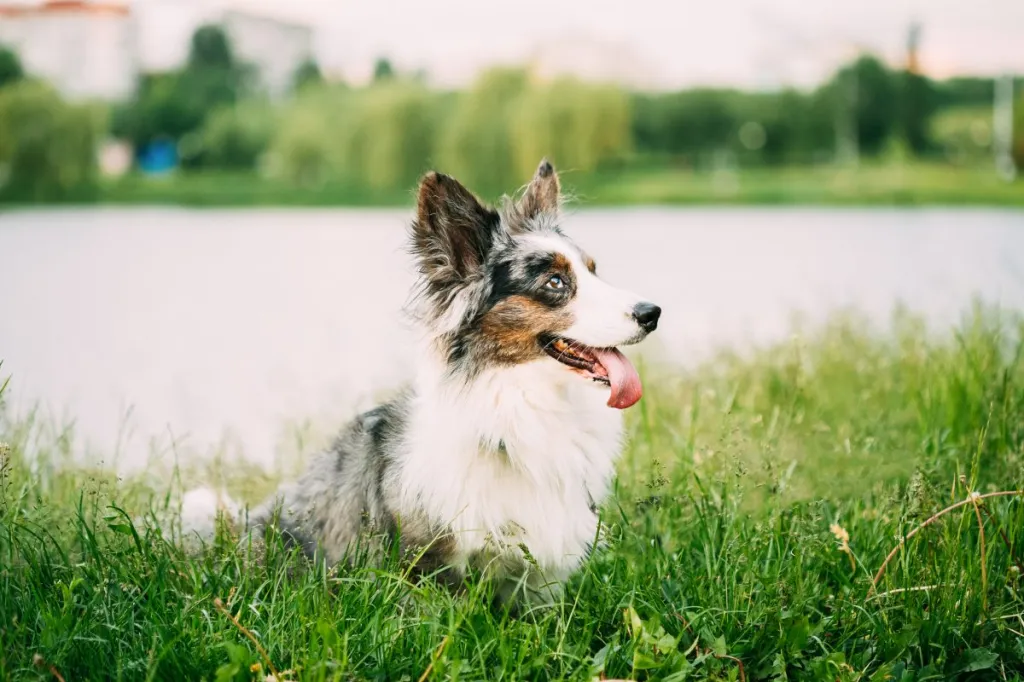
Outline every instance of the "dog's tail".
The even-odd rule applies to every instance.
[[[209,542],[214,539],[219,522],[223,521],[235,526],[242,522],[242,506],[230,497],[224,489],[216,490],[206,486],[189,490],[181,497],[180,529],[182,538]]]

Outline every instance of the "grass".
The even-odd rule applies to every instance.
[[[486,606],[486,586],[470,580],[468,595],[452,598],[428,581],[412,584],[397,566],[336,570],[307,565],[276,547],[262,568],[246,568],[226,537],[203,559],[189,559],[148,526],[131,522],[140,513],[160,514],[168,505],[166,479],[117,481],[110,473],[63,465],[71,434],[51,436],[29,417],[0,422],[0,437],[8,443],[0,511],[0,677],[7,679],[260,679],[273,669],[277,679],[330,680],[552,679],[851,680],[1024,679],[1024,498],[984,494],[1024,489],[1024,373],[1021,317],[978,305],[954,332],[928,330],[914,316],[900,311],[886,330],[873,329],[855,315],[844,315],[783,343],[741,357],[727,352],[691,371],[656,371],[648,364],[649,393],[629,415],[630,444],[620,467],[615,498],[601,511],[611,542],[572,580],[563,603],[514,617]],[[902,537],[906,541],[872,583]],[[934,513],[964,503],[928,522]]]
[[[845,170],[824,166],[743,169],[737,172],[702,172],[662,166],[638,166],[592,175],[575,174],[570,169],[562,174],[565,182],[592,205],[677,204],[725,204],[748,205],[781,204],[844,205],[967,205],[1024,206],[1024,183],[1006,183],[997,178],[990,164],[961,167],[946,164],[911,162],[875,163]],[[413,202],[412,190],[378,191],[329,184],[315,187],[300,187],[247,174],[208,173],[204,174],[185,174],[164,178],[147,178],[133,175],[108,183],[101,188],[99,202],[118,204],[162,204],[200,206],[408,206]]]

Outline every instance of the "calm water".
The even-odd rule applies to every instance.
[[[153,452],[204,455],[219,447],[268,463],[295,422],[333,423],[409,376],[408,332],[399,313],[413,278],[403,246],[405,211],[189,211],[162,209],[0,212],[0,373],[12,373],[12,405],[20,412],[40,403],[44,415],[58,422],[73,420],[79,443],[91,453],[120,453],[120,465],[132,468]],[[973,295],[1024,310],[1024,213],[989,211],[633,209],[577,213],[566,227],[595,256],[604,277],[650,297],[665,309],[661,328],[648,349],[681,363],[694,362],[715,345],[759,343],[785,335],[794,310],[818,320],[835,308],[853,305],[883,323],[899,300],[939,325],[954,323]]]

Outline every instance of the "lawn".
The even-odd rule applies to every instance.
[[[0,438],[7,443],[0,510],[0,675],[5,679],[203,679],[402,680],[481,679],[848,680],[1024,679],[1024,498],[1010,492],[1024,489],[1024,373],[1021,317],[978,305],[956,330],[928,329],[910,313],[897,312],[887,329],[874,328],[854,314],[839,315],[822,327],[799,330],[790,341],[742,355],[726,352],[694,369],[643,366],[650,392],[629,414],[630,439],[613,500],[601,511],[610,541],[571,582],[564,603],[513,616],[487,606],[487,586],[470,579],[465,596],[450,597],[429,581],[411,583],[398,566],[329,570],[273,548],[265,566],[246,568],[226,533],[205,557],[191,560],[136,516],[160,513],[192,474],[150,471],[145,479],[125,480],[66,462],[73,433],[0,410]],[[222,465],[232,491],[244,490],[241,471]]]
[[[763,205],[776,204],[916,206],[933,205],[1024,206],[1024,179],[1009,184],[999,179],[990,164],[959,167],[947,164],[912,162],[868,162],[855,169],[841,169],[830,166],[803,166],[711,172],[655,165],[629,166],[622,169],[587,175],[564,170],[561,177],[570,191],[590,205],[707,204]],[[329,184],[302,188],[250,174],[212,173],[186,173],[168,177],[150,178],[133,175],[102,185],[99,202],[117,204],[151,204],[199,206],[412,206],[414,181],[410,181],[408,190],[372,190]]]

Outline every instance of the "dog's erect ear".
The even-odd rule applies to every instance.
[[[557,211],[560,203],[560,184],[558,176],[552,164],[545,158],[540,163],[534,176],[527,188],[520,202],[521,211],[528,218],[532,218],[544,211]]]
[[[440,291],[458,284],[481,267],[491,247],[500,222],[497,212],[482,205],[472,193],[452,177],[431,171],[422,180],[418,191],[417,214],[413,226],[413,250],[418,259],[420,271],[433,291]]]

